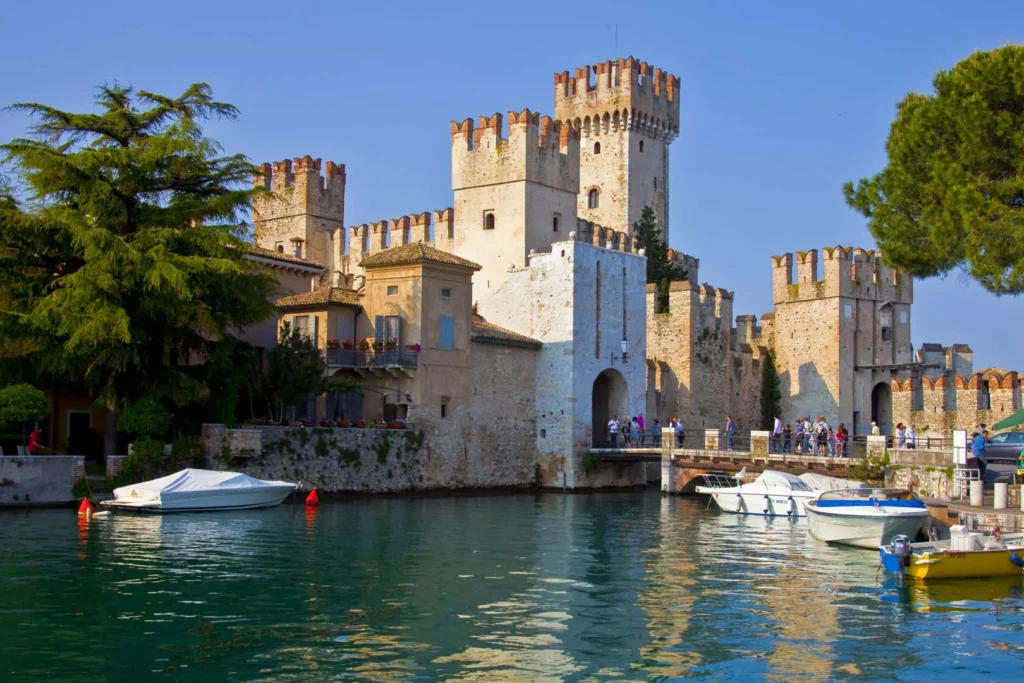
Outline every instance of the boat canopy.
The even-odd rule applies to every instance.
[[[264,488],[270,486],[286,485],[294,486],[288,482],[260,480],[242,473],[188,468],[167,476],[118,488],[113,491],[115,499],[132,499],[137,501],[150,500],[166,503],[176,500],[180,500],[215,491]]]
[[[773,470],[764,470],[753,484],[755,487],[759,484],[769,488],[775,488],[799,491],[811,491],[811,487],[797,476],[784,472]]]
[[[839,478],[811,472],[799,475],[799,478],[805,482],[812,489],[818,491],[850,489],[855,489],[870,488],[866,483],[859,481]]]

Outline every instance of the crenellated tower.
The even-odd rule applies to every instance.
[[[255,242],[257,246],[311,261],[332,270],[337,268],[338,257],[344,250],[344,203],[346,178],[344,165],[326,162],[325,176],[321,176],[321,160],[307,156],[291,160],[261,164],[260,173],[254,177],[254,185],[265,188],[270,194],[261,193],[254,196],[252,209],[255,228]]]
[[[774,346],[783,396],[783,413],[790,422],[799,417],[825,416],[831,423],[843,423],[851,433],[867,434],[874,420],[885,434],[893,425],[890,379],[893,374],[917,366],[911,343],[911,306],[913,302],[913,278],[886,265],[879,252],[838,246],[829,248],[773,256]]]
[[[576,202],[579,191],[580,139],[572,126],[524,109],[518,112],[509,112],[507,138],[503,133],[503,115],[481,116],[475,126],[472,119],[452,123],[452,183],[454,194],[456,228],[451,250],[457,255],[481,265],[483,269],[474,275],[474,290],[481,296],[504,283],[509,271],[525,267],[530,251],[549,251],[553,242],[565,240],[577,224]]]
[[[555,117],[575,127],[581,134],[579,216],[593,222],[629,232],[646,204],[653,207],[664,230],[669,224],[669,145],[679,133],[679,78],[651,65],[631,57],[601,63],[555,74]]]

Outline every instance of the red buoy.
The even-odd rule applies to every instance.
[[[78,516],[87,516],[93,513],[95,510],[94,506],[89,502],[88,498],[83,498],[78,511]]]
[[[316,489],[313,489],[308,495],[305,502],[307,507],[317,507],[319,504],[319,498]]]

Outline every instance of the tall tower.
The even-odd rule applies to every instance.
[[[618,230],[630,231],[646,204],[655,209],[661,228],[666,231],[669,221],[669,146],[679,132],[679,78],[631,57],[575,69],[575,77],[567,71],[555,75],[555,114],[557,119],[570,123],[581,132],[579,217]]]
[[[774,349],[782,393],[783,420],[792,421],[800,417],[825,416],[833,427],[842,422],[852,434],[869,434],[872,421],[877,422],[883,434],[891,434],[892,422],[891,377],[898,372],[907,372],[915,365],[911,339],[911,308],[913,301],[913,278],[886,265],[878,252],[839,246],[824,249],[821,268],[817,249],[773,257]]]
[[[321,176],[321,159],[305,157],[264,164],[260,167],[262,172],[254,178],[254,184],[272,191],[271,196],[258,195],[253,198],[253,218],[255,226],[255,242],[257,246],[305,259],[334,270],[344,249],[344,198],[346,177],[344,165],[326,162],[326,176]]]
[[[489,117],[480,117],[476,128],[472,119],[452,123],[452,182],[454,193],[456,227],[451,252],[481,265],[482,269],[474,275],[474,291],[481,296],[506,282],[508,271],[525,268],[530,250],[548,251],[552,242],[566,240],[577,224],[576,206],[580,185],[579,137],[573,127],[526,110],[508,113],[508,139],[502,138],[503,116],[497,113]]]

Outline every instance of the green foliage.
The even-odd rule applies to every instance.
[[[381,437],[374,447],[375,453],[376,451],[378,463],[382,464],[386,463],[388,455],[390,451],[390,443],[387,437]]]
[[[72,496],[76,499],[87,498],[91,497],[91,491],[87,479],[81,479],[73,483],[72,490]]]
[[[243,219],[255,191],[250,179],[258,170],[241,155],[221,156],[218,143],[204,136],[201,124],[206,118],[236,118],[236,108],[214,100],[209,85],[193,84],[175,98],[115,85],[99,88],[96,113],[65,112],[43,104],[25,103],[11,107],[36,119],[27,137],[14,139],[1,147],[15,175],[14,186],[0,193],[0,338],[6,360],[0,371],[9,376],[17,368],[32,367],[39,375],[84,383],[115,411],[143,399],[182,407],[210,396],[212,381],[205,364],[195,360],[214,357],[220,345],[232,341],[236,330],[262,321],[275,312],[270,298],[277,288],[276,277],[247,259]]]
[[[28,384],[22,383],[3,387],[0,391],[0,421],[12,423],[21,423],[40,420],[46,416],[49,410],[49,405],[46,397],[43,392]]]
[[[853,479],[873,483],[884,481],[885,469],[890,465],[890,460],[887,452],[883,456],[869,455],[863,458],[855,459],[849,467],[850,474]]]
[[[934,95],[909,94],[901,102],[886,145],[889,163],[879,175],[843,186],[848,204],[869,218],[869,227],[890,264],[919,277],[942,275],[960,266],[988,290],[998,294],[1024,293],[1024,134],[1024,46],[1010,45],[988,52],[977,52],[947,71],[938,72],[934,80]]]
[[[650,206],[645,206],[639,220],[633,223],[632,232],[637,249],[645,249],[647,261],[647,282],[656,284],[658,288],[658,312],[668,312],[668,303],[669,282],[686,280],[688,276],[687,271],[669,259],[668,248],[665,238],[658,226],[656,214]]]
[[[158,477],[164,475],[165,463],[162,443],[148,436],[143,436],[134,442],[131,447],[131,452],[125,459],[121,470],[111,483],[112,488],[123,486]]]
[[[118,419],[118,429],[133,434],[158,438],[164,438],[170,429],[171,417],[169,411],[157,402],[145,400],[133,403],[123,410]]]
[[[767,357],[763,359],[760,396],[760,429],[765,430],[771,430],[774,425],[774,417],[781,417],[782,408],[781,403],[781,386],[775,362],[774,353],[770,353]]]
[[[315,454],[319,457],[327,457],[329,450],[327,442],[321,437],[319,437],[316,442],[314,448]]]
[[[278,408],[276,419],[283,419],[285,406],[293,404],[303,397],[325,393],[331,387],[331,379],[326,376],[327,369],[326,358],[313,339],[286,323],[282,327],[279,343],[269,354],[269,367],[267,377],[267,387]]]
[[[591,453],[585,453],[581,459],[581,469],[587,474],[593,473],[597,468],[597,459],[595,455]]]

